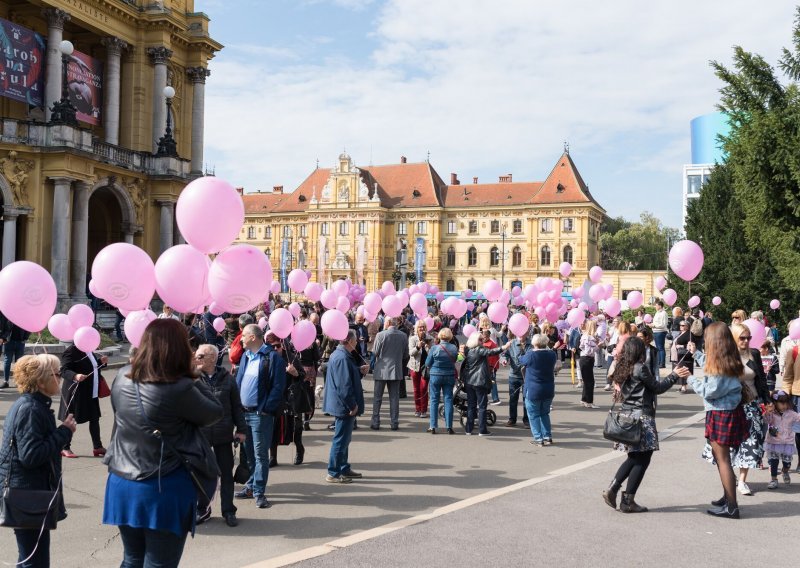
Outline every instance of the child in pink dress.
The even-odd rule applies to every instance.
[[[782,390],[778,390],[772,396],[774,404],[767,409],[765,416],[768,428],[764,449],[768,457],[772,479],[768,485],[768,489],[778,489],[778,464],[782,461],[782,476],[785,484],[789,484],[791,480],[790,475],[790,468],[795,449],[793,425],[800,424],[800,415],[792,409],[791,401],[789,395]]]

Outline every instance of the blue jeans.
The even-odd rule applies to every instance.
[[[268,454],[272,441],[275,418],[272,414],[263,414],[255,412],[245,412],[245,420],[250,430],[245,441],[245,445],[248,462],[251,472],[251,476],[245,486],[252,490],[255,496],[265,495],[269,472],[269,459]]]
[[[499,402],[499,395],[496,377],[496,371],[492,369],[492,383],[491,396],[492,402]]]
[[[465,387],[468,399],[468,407],[467,420],[465,426],[466,433],[471,433],[474,426],[474,422],[477,412],[479,424],[479,433],[483,434],[487,433],[486,411],[488,400],[489,389],[467,385]]]
[[[181,537],[171,532],[120,525],[119,530],[124,550],[122,563],[119,568],[169,568],[178,567],[186,540],[186,532]]]
[[[346,416],[344,417],[335,417],[335,425],[333,438],[329,457],[328,468],[328,474],[332,477],[339,477],[351,469],[349,462],[349,445],[351,441],[356,418],[353,416]]]
[[[530,422],[530,427],[532,435],[535,441],[540,442],[544,440],[552,440],[550,413],[550,408],[553,398],[543,399],[531,400],[526,397],[525,402]]]
[[[4,380],[7,381],[10,379],[11,375],[12,362],[17,360],[24,355],[25,345],[25,341],[8,341],[4,346],[5,351],[4,368]]]
[[[18,565],[22,568],[49,568],[50,564],[50,531],[46,530],[42,532],[41,539],[39,539],[39,534],[40,530],[38,529],[15,529],[14,531],[18,548],[18,562],[21,562],[30,556],[36,547],[36,554],[28,561]]]
[[[517,421],[518,413],[518,404],[523,385],[523,379],[515,379],[509,378],[509,417],[510,421],[515,422]],[[527,411],[527,407],[523,404],[523,421],[527,423],[529,419],[529,416]]]
[[[429,428],[438,428],[438,409],[440,401],[440,395],[443,395],[445,427],[452,428],[453,418],[453,389],[455,385],[455,378],[451,375],[431,375],[429,384],[430,410]]]
[[[665,367],[666,354],[665,349],[665,344],[667,332],[660,332],[654,332],[654,338],[656,347],[658,351],[658,366],[661,368]]]

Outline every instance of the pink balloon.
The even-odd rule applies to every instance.
[[[589,278],[593,283],[597,283],[601,281],[603,276],[603,270],[598,266],[593,266],[589,272]]]
[[[455,319],[451,319],[449,323],[449,327],[454,329],[457,324],[457,320]]]
[[[382,299],[379,294],[373,292],[369,292],[364,298],[363,302],[368,311],[376,315],[381,309],[381,305]]]
[[[191,312],[203,304],[210,294],[208,286],[208,278],[210,262],[207,256],[189,245],[176,245],[163,252],[157,261],[154,268],[156,289],[160,298],[169,306],[179,312]]]
[[[774,310],[776,310],[780,308],[781,304],[781,302],[777,299],[773,299],[770,303],[770,308]]]
[[[501,294],[499,299],[498,300],[500,303],[507,304],[510,302],[511,296],[510,292],[508,290],[504,290]]]
[[[270,282],[269,287],[269,291],[273,294],[277,294],[281,293],[281,285],[279,281],[274,281],[274,280]]]
[[[406,290],[402,290],[402,291],[397,292],[397,294],[395,295],[400,302],[401,306],[401,309],[407,307],[409,304],[409,298],[408,294]]]
[[[308,282],[305,287],[303,293],[310,301],[315,302],[319,301],[323,289],[321,285],[317,283],[312,282]]]
[[[483,290],[484,295],[488,301],[493,301],[498,300],[501,294],[502,294],[503,290],[501,283],[494,279],[492,279],[487,281],[484,285]]]
[[[702,269],[704,262],[704,256],[701,247],[694,242],[689,240],[683,240],[674,244],[669,253],[669,264],[672,270],[681,278],[686,281],[690,281],[697,277]]]
[[[521,287],[517,285],[517,286],[512,287],[511,294],[511,296],[515,298],[521,295],[522,291]]]
[[[346,296],[349,290],[349,286],[346,280],[339,279],[332,283],[331,289],[335,292],[337,296],[341,297]]]
[[[301,307],[297,302],[293,302],[289,305],[288,310],[295,319],[299,318],[301,314]]]
[[[220,305],[215,302],[211,302],[209,306],[209,311],[212,315],[217,316],[221,315],[225,311]]]
[[[467,308],[467,304],[465,300],[460,298],[454,298],[452,313],[456,318],[461,318],[466,314]]]
[[[269,260],[258,248],[244,244],[238,244],[223,250],[214,260],[209,271],[208,283],[210,292],[215,301],[224,311],[236,314],[241,314],[257,306],[262,301],[264,292],[272,279],[272,268]]]
[[[747,319],[742,323],[750,329],[751,337],[749,345],[752,348],[759,349],[766,339],[766,331],[763,323],[753,319]]]
[[[394,317],[399,316],[403,308],[401,301],[394,295],[389,295],[384,298],[382,302],[382,309],[385,314],[390,317]]]
[[[226,324],[224,319],[220,317],[218,317],[213,320],[212,325],[212,326],[218,333],[222,333],[225,329],[226,328]]]
[[[568,312],[567,317],[567,321],[571,327],[577,327],[581,325],[585,319],[585,315],[584,310],[578,308],[574,308]]]
[[[125,317],[124,325],[125,337],[134,347],[138,347],[141,341],[142,336],[149,323],[157,319],[156,314],[149,309],[131,312]]]
[[[95,318],[95,314],[89,306],[84,304],[76,304],[70,308],[67,314],[70,324],[74,331],[82,327],[90,327],[94,324]]]
[[[150,256],[143,250],[131,244],[125,243],[114,243],[103,248],[95,257],[92,267],[92,278],[96,283],[99,293],[103,299],[113,306],[130,310],[138,310],[146,308],[152,299],[155,289],[155,268]]]
[[[347,297],[342,296],[337,299],[336,305],[336,309],[342,312],[346,312],[351,308],[351,304]]]
[[[644,300],[642,292],[635,290],[630,292],[627,296],[627,302],[630,309],[637,309],[642,305]]]
[[[516,313],[510,317],[508,324],[508,329],[517,337],[521,337],[526,334],[530,326],[528,319],[524,314]]]
[[[715,306],[717,306],[721,304],[722,303],[722,299],[718,296],[715,296],[712,300],[712,304]]]
[[[438,302],[442,302],[444,299],[444,293],[442,292],[438,292],[438,290],[435,294],[435,297]]]
[[[414,312],[426,312],[427,308],[427,301],[425,296],[421,293],[417,292],[410,297],[409,304]]]
[[[287,278],[287,284],[291,290],[298,294],[303,293],[308,283],[308,277],[304,271],[298,268],[291,271]]]
[[[600,300],[604,296],[605,290],[602,284],[593,284],[589,290],[589,295],[592,300],[596,302]]]
[[[799,319],[792,320],[789,325],[789,336],[791,340],[800,340],[800,317]]]
[[[487,310],[487,314],[491,322],[498,324],[504,323],[508,317],[508,308],[505,304],[498,302],[492,302]]]
[[[211,176],[198,177],[182,190],[175,209],[175,216],[178,227],[186,242],[203,253],[215,253],[226,247],[237,238],[243,225],[245,213],[242,198],[233,186],[221,179]]]
[[[604,292],[603,297],[604,299],[608,299],[612,297],[613,295],[614,289],[613,285],[609,283],[610,284],[607,284],[603,285]]]
[[[99,295],[99,291],[96,284],[93,280],[90,280],[88,285],[89,291],[94,297],[102,299]]]
[[[268,324],[268,321],[266,317],[261,317],[258,322],[258,326],[260,327],[262,331],[265,330]]]
[[[393,295],[396,291],[394,285],[391,281],[385,281],[382,285],[381,287],[381,291],[386,295]]]
[[[664,301],[668,306],[672,306],[677,300],[677,293],[672,289],[669,288],[663,291],[662,296]]]
[[[648,324],[652,323],[653,319],[651,314],[645,314],[644,318],[643,316],[643,321],[647,324]]]
[[[475,303],[471,301],[469,302],[467,302],[467,310],[471,312],[475,310]]]
[[[585,302],[582,301],[578,304],[577,308],[582,311],[585,312],[589,310],[589,305]]]
[[[658,291],[660,291],[667,285],[667,281],[665,277],[661,276],[660,276],[656,278],[655,282],[655,286]]]
[[[463,297],[466,299],[471,299],[473,296],[473,291],[470,289],[468,289],[463,291]]]
[[[296,323],[291,333],[291,340],[296,350],[301,351],[311,346],[314,342],[316,338],[316,328],[314,324],[307,320],[301,320]]]
[[[579,299],[583,296],[585,291],[583,287],[579,286],[580,287],[577,287],[572,290],[572,294],[573,298]]]
[[[699,305],[701,301],[700,297],[696,295],[694,295],[689,299],[687,303],[688,307],[693,308]]]
[[[620,313],[621,309],[621,303],[618,299],[614,298],[606,299],[604,310],[611,318],[616,317]]]
[[[73,341],[75,329],[71,323],[70,318],[65,314],[54,314],[50,319],[48,323],[48,329],[52,335],[61,341],[66,342]]]
[[[464,336],[468,338],[468,336],[469,338],[472,334],[477,332],[477,330],[473,325],[469,324],[468,324],[463,327],[462,331]]]
[[[268,320],[270,332],[275,334],[279,338],[284,339],[290,335],[294,326],[294,319],[291,313],[286,308],[278,308],[271,313]]]
[[[428,293],[435,296],[436,295],[440,292],[439,288],[438,287],[434,285],[435,286],[430,286],[428,290]]]
[[[326,309],[335,309],[338,298],[336,292],[331,289],[327,289],[322,292],[320,297],[320,301]]]
[[[434,321],[432,317],[429,316],[423,319],[426,325],[426,330],[430,331],[433,329]]]
[[[514,298],[513,297],[512,304],[515,306],[521,306],[524,302],[524,300],[522,296],[518,296]]]
[[[89,353],[95,351],[100,345],[101,340],[99,332],[94,328],[90,326],[85,326],[76,330],[74,336],[74,344],[79,350],[85,353]]]
[[[562,262],[559,267],[559,273],[563,278],[569,277],[572,271],[572,267],[570,263],[566,262]]]
[[[46,270],[37,264],[27,261],[17,261],[8,265],[0,271],[0,311],[13,323],[27,331],[38,332],[45,328],[56,307],[56,287],[52,277]]]
[[[349,325],[347,318],[344,313],[337,310],[328,310],[322,315],[321,322],[323,333],[333,339],[341,341],[345,339],[348,333]]]

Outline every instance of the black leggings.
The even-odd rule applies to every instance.
[[[589,404],[593,404],[593,392],[595,384],[594,373],[594,356],[580,356],[578,362],[580,367],[581,379],[583,383],[583,387],[581,401]]]
[[[97,449],[102,447],[102,444],[100,430],[100,423],[99,418],[89,421],[89,430],[90,434],[93,444],[93,448]],[[71,444],[69,444],[63,449],[70,450],[71,448]]]
[[[622,463],[615,476],[615,482],[617,486],[621,486],[622,482],[627,479],[626,493],[631,494],[635,494],[639,487],[648,468],[653,454],[653,450],[641,452],[628,452],[626,461]]]

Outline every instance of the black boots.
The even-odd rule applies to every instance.
[[[303,463],[305,450],[303,446],[299,446],[297,450],[294,461],[294,465],[300,465]]]
[[[612,509],[616,509],[617,505],[617,497],[620,486],[615,478],[611,483],[608,489],[603,492],[603,498],[606,504],[612,508]]]
[[[720,499],[714,500],[710,504],[715,507],[720,507],[727,504],[727,500],[724,494]]]
[[[623,492],[622,495],[622,499],[620,505],[620,511],[624,513],[640,513],[647,512],[648,509],[637,504],[634,499],[635,494]]]
[[[740,519],[740,514],[738,506],[730,506],[726,503],[721,505],[721,506],[707,510],[707,513],[713,516],[718,517],[734,519]]]

